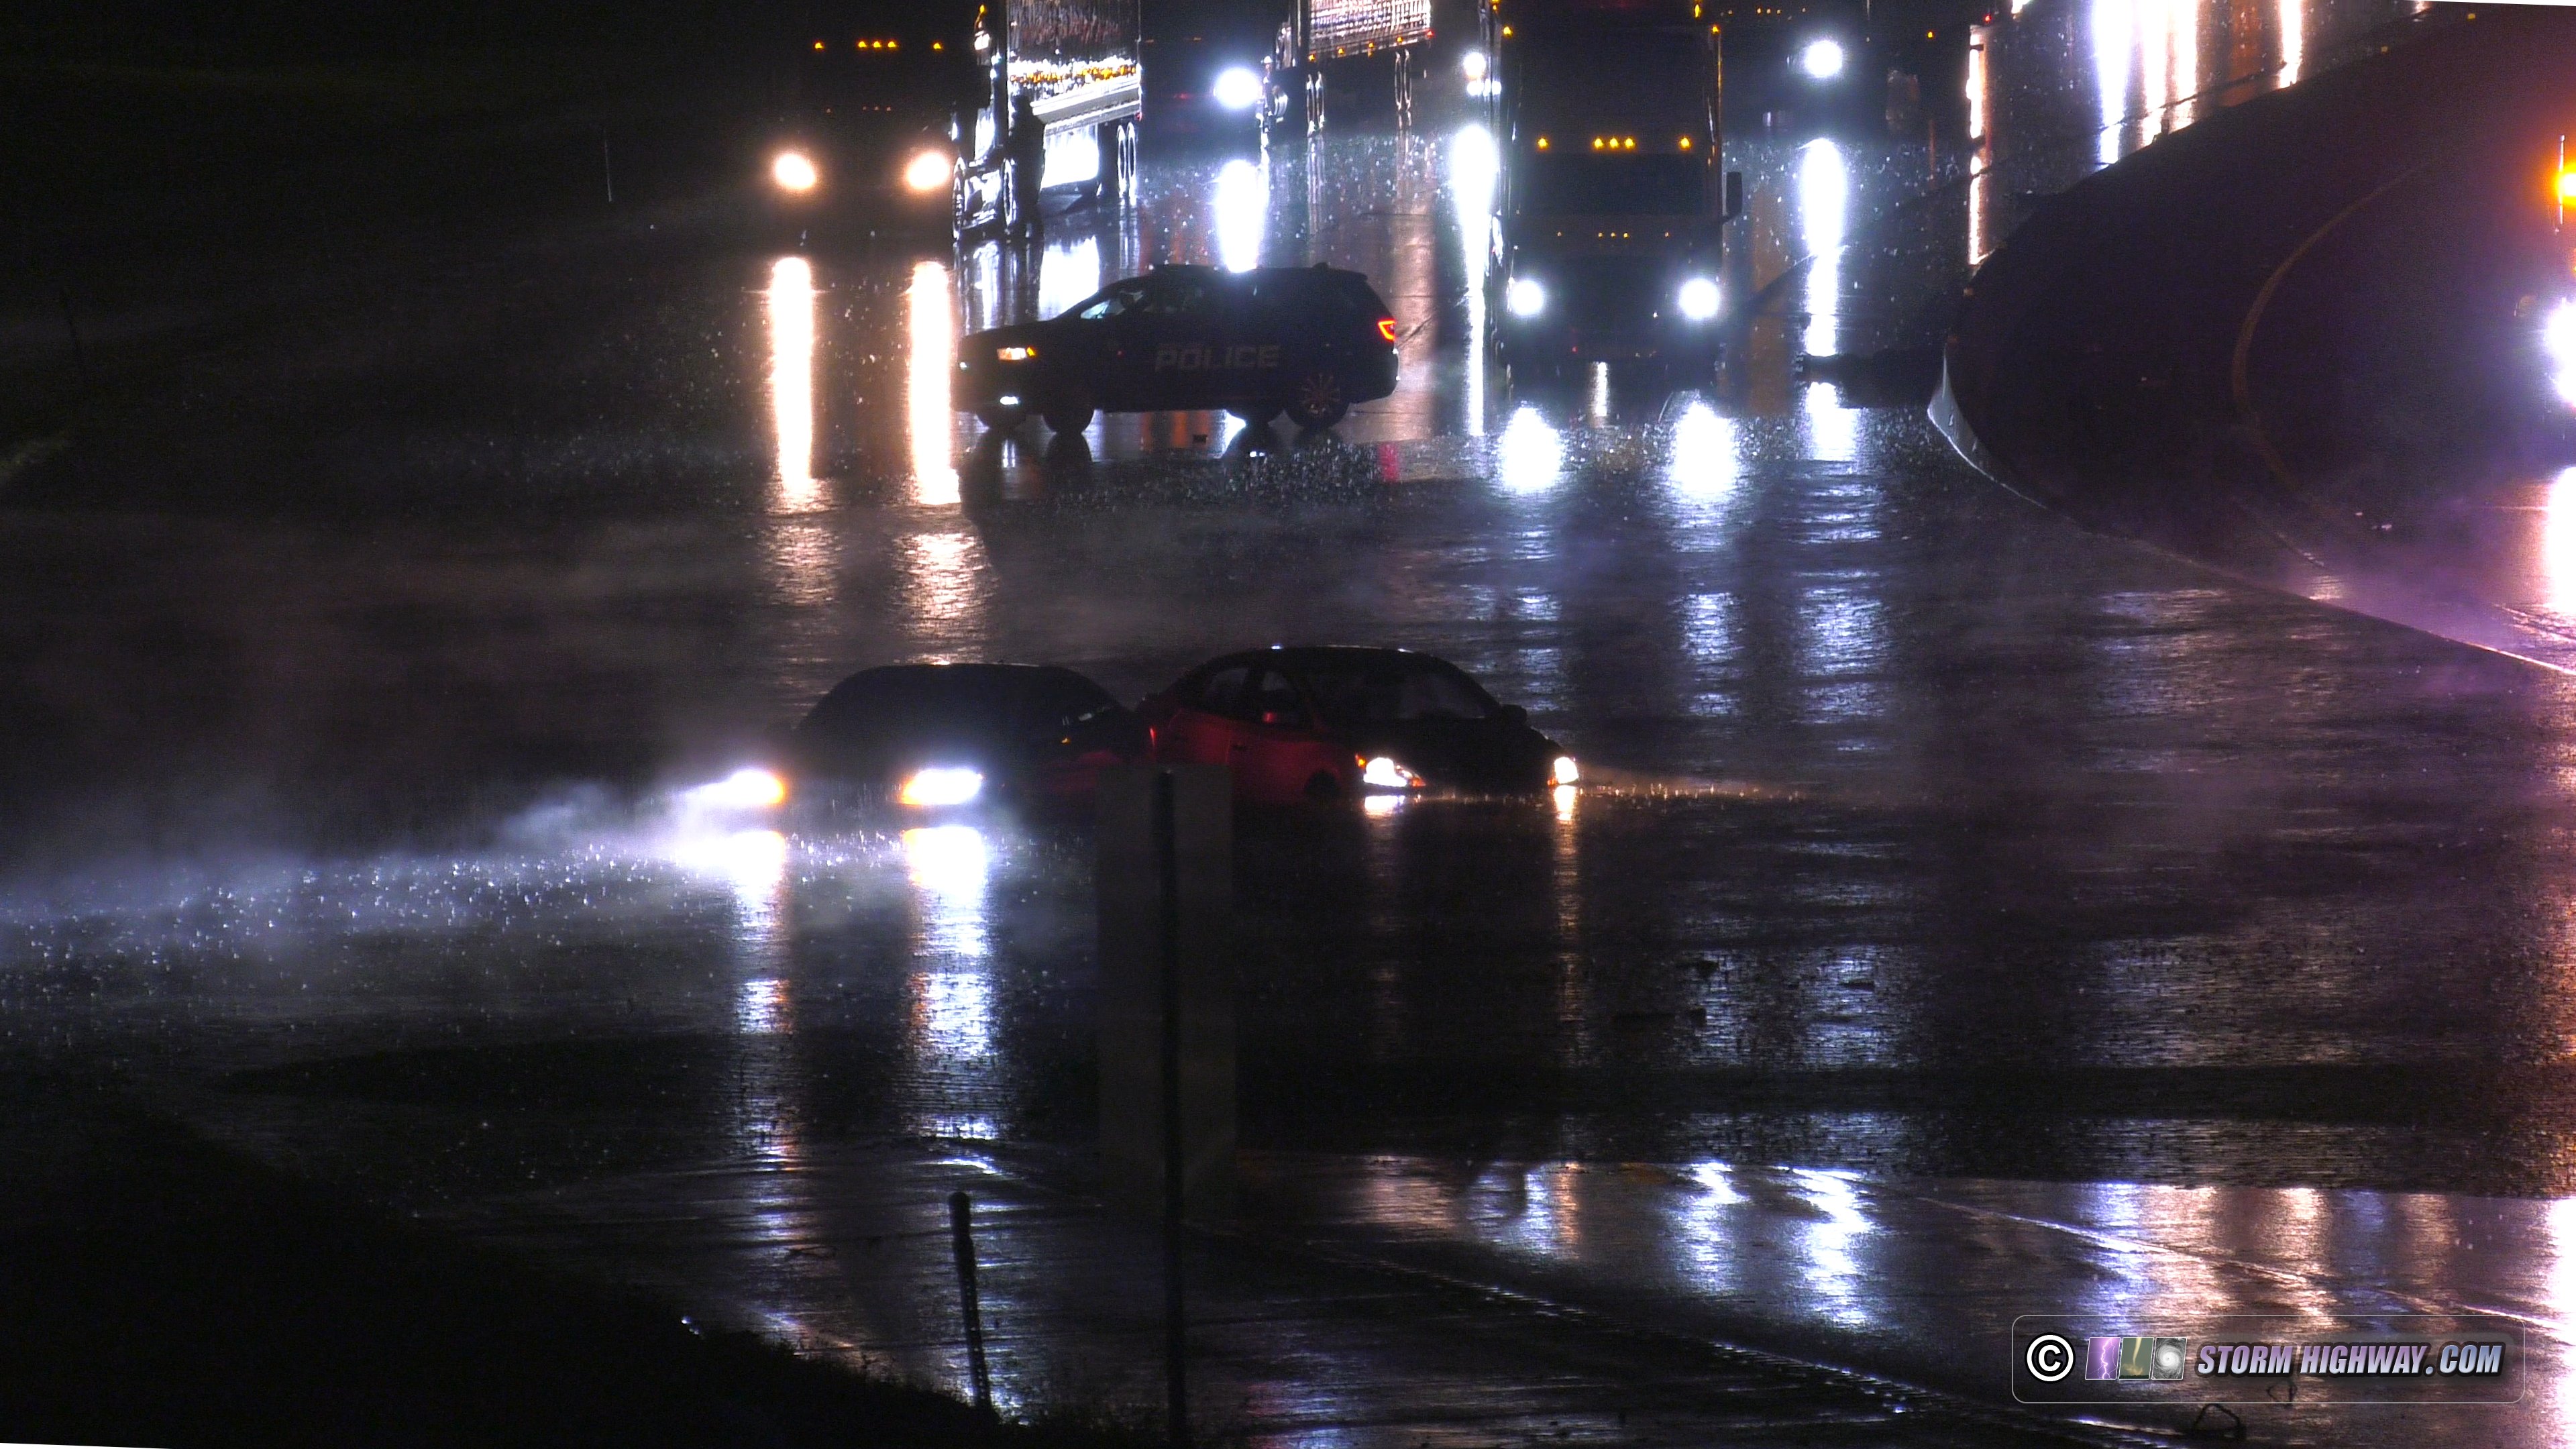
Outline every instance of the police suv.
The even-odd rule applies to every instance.
[[[1301,428],[1322,429],[1340,421],[1353,402],[1381,399],[1394,391],[1398,368],[1396,319],[1361,273],[1322,266],[1259,268],[1235,273],[1201,265],[1169,265],[1113,284],[1054,319],[972,333],[960,342],[953,404],[996,429],[1008,429],[1034,413],[1060,434],[1082,430],[1097,412],[1223,409],[1259,427],[1284,413]]]

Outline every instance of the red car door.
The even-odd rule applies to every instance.
[[[1211,673],[1193,687],[1186,685],[1174,693],[1172,713],[1157,726],[1156,759],[1168,763],[1233,765],[1237,730],[1232,717],[1250,674],[1249,667],[1237,665]]]
[[[1342,791],[1347,774],[1338,744],[1322,733],[1313,711],[1291,679],[1277,668],[1262,668],[1244,693],[1235,720],[1237,737],[1232,746],[1237,799],[1268,804],[1286,804]]]

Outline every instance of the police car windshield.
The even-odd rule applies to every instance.
[[[1377,724],[1429,719],[1484,720],[1499,707],[1475,682],[1457,669],[1437,660],[1370,660],[1310,665],[1301,672],[1323,713],[1339,725]]]
[[[1103,320],[1136,308],[1144,297],[1145,279],[1138,278],[1120,282],[1087,299],[1060,316],[1057,320]]]
[[[1220,310],[1222,303],[1217,280],[1190,268],[1165,270],[1148,277],[1127,279],[1104,290],[1058,319],[1099,320],[1132,312],[1173,315],[1206,315]]]

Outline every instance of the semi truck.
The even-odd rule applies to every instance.
[[[777,205],[799,218],[863,217],[876,225],[946,225],[959,237],[1019,224],[1031,187],[1015,183],[1024,168],[1037,168],[1037,191],[1116,200],[1131,196],[1136,172],[1136,127],[1144,97],[1140,0],[872,0],[818,12],[798,46],[788,93],[765,166]]]
[[[1692,0],[1527,0],[1502,7],[1491,25],[1497,80],[1491,116],[1503,161],[1493,278],[1501,357],[1515,378],[1545,378],[1577,363],[1646,361],[1691,374],[1713,370],[1720,350],[1722,229],[1742,208],[1741,174],[1722,170],[1720,37]]]

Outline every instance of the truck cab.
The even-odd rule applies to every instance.
[[[1139,0],[860,0],[817,19],[790,59],[780,114],[762,164],[772,206],[801,228],[838,219],[866,222],[870,229],[947,227],[959,236],[1027,221],[1014,214],[1013,168],[1025,157],[1040,168],[1039,189],[1121,200],[1131,195],[1136,168],[1136,123],[1144,102]],[[1011,134],[1025,113],[1036,132]]]
[[[1494,310],[1503,359],[1516,378],[1550,376],[1570,366],[1599,362],[1656,364],[1677,375],[1705,376],[1720,356],[1722,226],[1741,209],[1741,179],[1723,171],[1718,36],[1689,0],[1551,0],[1545,4],[1510,8],[1496,35],[1499,87],[1495,115],[1503,156]]]
[[[918,11],[874,7],[821,23],[798,45],[783,76],[782,101],[761,162],[772,207],[801,230],[841,223],[868,228],[944,232],[950,219],[956,150],[953,134],[962,103],[971,93],[970,33],[963,12],[943,18],[935,6]]]

